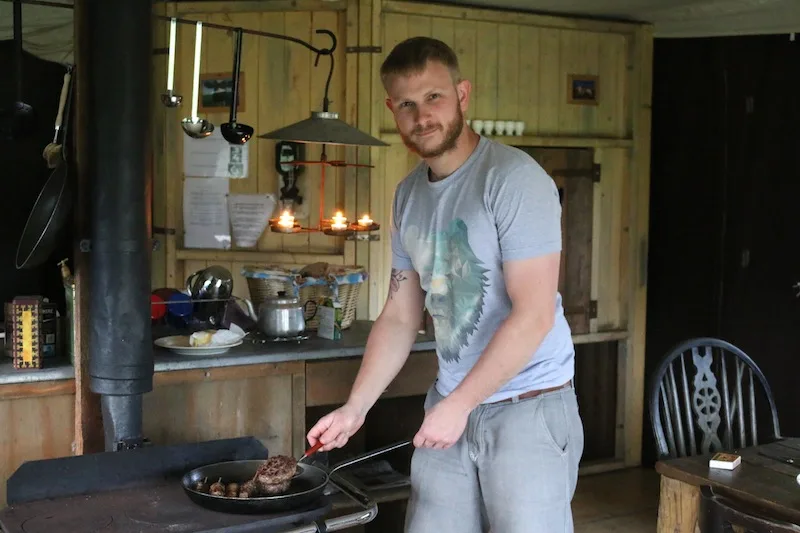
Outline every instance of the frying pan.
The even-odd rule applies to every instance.
[[[70,83],[64,110],[61,145],[62,155],[56,167],[51,173],[40,193],[30,213],[18,244],[16,256],[16,269],[34,268],[44,263],[49,257],[56,243],[56,238],[72,206],[72,190],[68,179],[67,144],[67,136],[72,98],[72,83]]]
[[[182,478],[183,489],[192,501],[206,508],[220,512],[239,514],[263,514],[298,510],[311,504],[321,498],[328,483],[334,484],[346,494],[367,508],[371,505],[369,498],[340,478],[334,482],[331,478],[338,470],[410,444],[409,440],[386,446],[340,463],[329,470],[317,463],[297,463],[298,472],[292,480],[288,491],[278,495],[247,498],[237,498],[213,495],[195,490],[195,484],[199,481],[206,481],[209,485],[221,479],[223,484],[234,482],[241,484],[253,478],[263,460],[244,460],[223,462],[199,467],[185,474]]]

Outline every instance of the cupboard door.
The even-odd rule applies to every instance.
[[[545,148],[520,147],[534,158],[554,180],[558,188],[562,205],[562,256],[559,285],[566,317],[574,334],[584,334],[590,332],[590,319],[596,317],[596,304],[591,299],[591,285],[594,175],[593,153],[591,149]]]

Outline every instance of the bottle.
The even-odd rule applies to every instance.
[[[75,324],[75,284],[74,277],[66,263],[69,260],[65,258],[58,263],[64,287],[66,300],[66,315],[67,343],[67,353],[70,361],[74,366]]]

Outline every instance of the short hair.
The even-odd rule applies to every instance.
[[[460,83],[461,77],[457,56],[452,48],[442,41],[430,37],[419,36],[406,39],[395,46],[384,60],[380,70],[381,80],[385,88],[389,77],[396,75],[406,75],[423,71],[429,61],[440,62],[449,69],[454,83]]]

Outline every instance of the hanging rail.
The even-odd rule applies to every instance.
[[[332,46],[328,48],[318,48],[301,39],[285,35],[241,28],[233,26],[207,22],[203,22],[203,27],[232,31],[241,30],[242,33],[283,40],[293,42],[303,46],[317,54],[315,65],[318,61],[320,55],[332,55],[336,48],[336,39],[330,30],[317,30],[316,33],[323,33],[328,35],[332,38],[333,42]],[[12,3],[16,1],[22,4],[37,5],[49,7],[69,9],[74,9],[74,5],[42,0],[0,0],[4,2]],[[194,25],[199,21],[160,15],[152,15],[156,18],[168,21],[175,18],[178,23]]]

